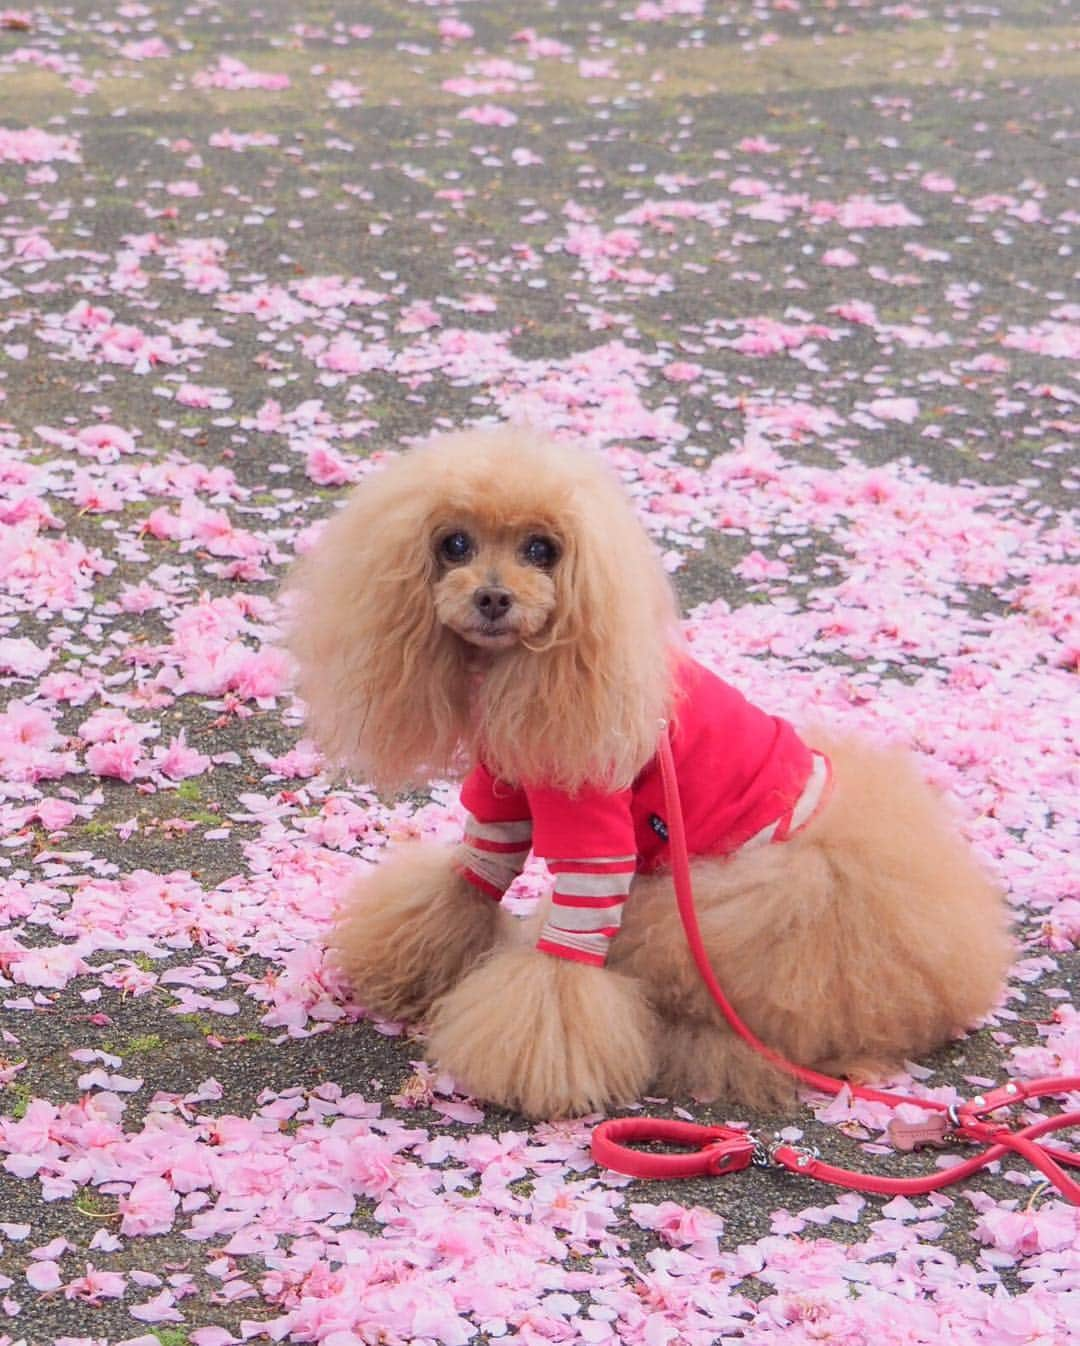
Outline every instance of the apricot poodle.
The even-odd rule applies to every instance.
[[[692,964],[673,898],[656,745],[668,722],[691,849],[697,908],[714,969],[743,1018],[759,1036],[795,1062],[850,1077],[872,1077],[941,1044],[986,1014],[997,997],[1012,951],[1001,898],[970,854],[946,808],[904,753],[793,726],[758,709],[690,657],[681,644],[672,587],[620,484],[594,453],[514,427],[452,434],[398,456],[368,477],[296,566],[288,584],[289,636],[312,734],[330,759],[385,790],[460,772],[467,825],[460,845],[406,844],[354,885],[334,937],[334,954],[361,1004],[387,1017],[427,1021],[430,1056],[472,1094],[536,1118],[578,1114],[630,1102],[649,1089],[772,1107],[790,1098],[791,1082],[733,1038]],[[546,860],[554,891],[532,926],[502,918],[499,901],[532,852]]]

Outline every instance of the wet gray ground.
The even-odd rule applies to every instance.
[[[23,164],[0,163],[5,231],[41,227],[62,257],[5,295],[5,342],[29,341],[27,358],[7,362],[2,416],[28,444],[34,427],[84,421],[87,405],[106,403],[115,424],[141,427],[143,459],[178,452],[209,465],[227,461],[258,510],[290,489],[313,518],[340,492],[312,485],[299,460],[240,427],[271,395],[287,406],[317,395],[334,421],[364,420],[345,448],[359,455],[498,408],[492,388],[436,370],[413,381],[380,370],[321,387],[295,336],[224,316],[215,301],[151,258],[149,288],[116,292],[114,273],[125,235],[220,237],[235,290],[323,275],[358,276],[390,298],[375,309],[315,317],[308,334],[349,328],[366,341],[407,344],[394,322],[402,304],[428,298],[469,331],[513,331],[511,350],[520,359],[556,362],[595,343],[589,313],[611,314],[610,331],[649,352],[702,360],[714,371],[707,394],[680,385],[651,391],[695,431],[678,453],[697,466],[742,433],[742,397],[811,397],[845,415],[874,391],[918,392],[941,432],[931,439],[904,423],[848,443],[867,462],[909,457],[942,482],[1025,483],[1028,508],[1054,519],[1072,503],[1075,481],[1050,420],[1069,411],[1036,391],[1050,380],[1070,387],[1067,362],[1010,349],[1008,379],[990,369],[939,385],[943,351],[888,344],[868,329],[851,336],[821,374],[785,358],[752,365],[701,340],[747,313],[791,321],[791,306],[825,322],[830,305],[857,295],[890,321],[954,333],[964,355],[998,352],[1010,327],[1033,328],[1075,294],[1076,125],[1077,31],[1069,4],[922,5],[913,19],[844,3],[777,11],[736,3],[657,23],[624,23],[620,5],[480,3],[459,6],[475,35],[453,46],[439,40],[435,22],[455,9],[402,3],[297,6],[270,0],[250,15],[226,3],[50,6],[0,30],[0,123],[78,133],[82,162],[34,182]],[[8,1014],[25,1067],[4,1090],[4,1112],[18,1117],[30,1098],[76,1099],[75,1044],[113,1052],[147,1084],[129,1103],[129,1128],[155,1089],[183,1094],[211,1075],[222,1083],[219,1110],[248,1115],[262,1091],[338,1080],[389,1099],[411,1076],[420,1045],[358,1024],[292,1043],[272,1043],[249,999],[225,1030],[197,1015],[177,1018],[164,995],[105,998],[108,1026],[94,1026],[75,985],[45,994],[36,1014]],[[713,199],[717,166],[835,202],[875,190],[909,200],[925,223],[912,240],[949,256],[945,269],[901,251],[893,229],[851,229],[861,264],[853,275],[809,263],[827,245],[798,219],[677,230],[644,265],[675,278],[669,288],[588,280],[560,247],[567,201],[584,203],[606,230],[644,199]],[[296,735],[273,711],[212,728],[215,715],[189,696],[168,709],[162,722],[242,758],[163,800],[108,781],[96,816],[66,842],[128,870],[190,869],[208,886],[242,870],[243,827],[212,843],[201,836],[252,787],[251,746],[284,752]],[[227,415],[163,403],[148,378],[32,338],[82,295],[133,322],[203,320],[229,336],[229,348],[209,348],[183,375],[232,395]],[[698,1181],[643,1189],[639,1199],[701,1205],[724,1214],[729,1244],[763,1237],[776,1206],[808,1204],[793,1180],[753,1170],[734,1182]],[[35,1295],[20,1284],[12,1337],[40,1344],[68,1334],[115,1342],[139,1333],[124,1307]],[[157,1331],[176,1346],[196,1327],[270,1315],[256,1300],[229,1308],[213,1302],[198,1247],[174,1234],[133,1243],[107,1265],[194,1270],[201,1293],[184,1301],[185,1325]],[[78,1249],[115,1216],[112,1199],[88,1190],[73,1202],[43,1203],[37,1184],[0,1174],[2,1220],[32,1224],[34,1245],[62,1232]],[[719,534],[675,577],[686,605],[742,593],[731,567],[749,547]],[[512,92],[463,98],[440,88],[484,51],[534,65],[538,76]],[[118,536],[136,535],[153,501],[106,520],[54,499],[70,535],[109,552]],[[192,77],[225,55],[291,79],[281,91],[198,88]],[[998,1073],[996,1045],[982,1033],[935,1058],[938,1081]],[[530,60],[509,39],[525,26],[564,43],[575,59]],[[966,1260],[976,1256],[968,1204],[955,1203],[942,1244]],[[460,121],[462,106],[490,103],[515,109],[513,128]],[[1011,219],[1007,206],[970,204],[993,196],[1038,200],[1045,227]],[[223,128],[277,138],[239,153],[207,146]],[[123,560],[97,587],[100,604],[143,575]],[[839,1162],[868,1162],[856,1144],[811,1126]],[[168,57],[132,62],[120,47],[159,34]],[[829,1237],[858,1240],[879,1211],[871,1202],[859,1223],[829,1227]],[[477,290],[497,298],[497,311],[460,314],[454,306]],[[0,1273],[21,1277],[24,1249],[0,1243]],[[199,824],[169,837],[151,825],[155,810]],[[929,170],[955,180],[956,192],[913,191]],[[615,78],[582,78],[579,59],[611,60]],[[1055,1007],[1032,988],[1024,1013],[1035,1024]],[[740,140],[762,136],[779,148],[765,157],[737,150]],[[970,593],[971,607],[1000,612],[1004,601],[989,589]],[[924,1171],[924,1158],[875,1160],[887,1172]],[[1075,991],[1075,964],[1062,957],[1052,985]],[[816,462],[827,451],[813,438],[784,452]],[[139,809],[142,830],[122,841],[113,826]],[[20,634],[47,633],[50,618],[24,613]],[[149,642],[165,635],[151,612],[136,625]],[[12,56],[23,48],[59,60],[60,70]],[[644,1256],[655,1236],[627,1227],[632,1246]],[[198,198],[169,193],[176,180],[198,182]],[[272,594],[278,566],[246,588]],[[335,79],[363,86],[355,95],[328,92]],[[349,25],[371,25],[371,37],[350,39]],[[211,592],[235,587],[200,573]],[[493,1131],[521,1123],[491,1115]],[[905,263],[919,279],[895,283]],[[1001,1193],[999,1178],[974,1183]],[[1003,397],[1022,405],[1002,416]]]

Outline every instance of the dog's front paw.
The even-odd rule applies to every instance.
[[[495,941],[500,915],[498,905],[462,878],[456,869],[457,857],[455,849],[419,844],[404,847],[356,884],[349,896],[331,940],[331,959],[340,967],[361,1006],[388,1019],[412,1021],[424,1018],[434,1000],[452,987]]]
[[[529,948],[494,952],[433,1006],[428,1055],[464,1089],[477,1097],[535,1118],[552,1118],[597,1111],[636,1100],[654,1072],[656,1022],[638,983],[622,974],[549,956]]]

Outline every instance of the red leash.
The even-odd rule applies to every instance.
[[[907,1103],[933,1114],[916,1125],[895,1120],[889,1128],[894,1147],[904,1150],[956,1140],[985,1146],[976,1156],[922,1178],[887,1178],[836,1167],[821,1161],[815,1149],[784,1144],[766,1145],[743,1129],[641,1117],[616,1119],[597,1125],[592,1136],[592,1155],[598,1164],[636,1178],[671,1178],[720,1175],[755,1165],[780,1167],[847,1188],[891,1196],[927,1194],[968,1176],[1012,1152],[1030,1161],[1070,1204],[1080,1205],[1080,1185],[1062,1167],[1080,1167],[1079,1153],[1037,1143],[1039,1138],[1054,1131],[1080,1125],[1080,1111],[1048,1117],[1019,1129],[984,1118],[1000,1109],[1028,1099],[1080,1090],[1080,1075],[1040,1079],[1026,1084],[1014,1082],[955,1106],[928,1099],[856,1086],[792,1063],[762,1041],[743,1023],[715,977],[702,939],[693,900],[687,844],[669,736],[665,728],[659,746],[676,900],[695,964],[730,1028],[745,1042],[781,1070],[817,1090],[834,1096],[848,1090],[853,1097],[894,1107]],[[688,1148],[682,1153],[647,1153],[631,1148],[629,1142],[663,1142]]]

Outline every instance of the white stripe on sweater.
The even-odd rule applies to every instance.
[[[577,907],[553,906],[545,927],[547,931],[590,933],[620,925],[622,917],[622,903],[626,900],[624,895],[611,905],[600,908],[594,907]]]
[[[811,818],[820,804],[829,779],[830,772],[828,759],[819,753],[814,752],[811,772],[803,791],[790,812],[762,828],[739,847],[735,853],[769,844],[776,838],[782,824],[787,823],[784,839],[796,832]]]
[[[466,835],[481,841],[488,841],[501,844],[519,842],[523,843],[526,847],[531,843],[532,831],[532,822],[528,819],[518,821],[481,823],[469,813],[466,824]]]
[[[532,825],[530,820],[506,822],[480,823],[470,813],[467,818],[463,852],[464,868],[500,894],[505,892],[524,868],[531,846]]]
[[[629,888],[629,881],[633,874],[619,873],[609,875],[601,874],[561,873],[557,875],[555,891],[557,896],[562,895],[573,897],[601,898],[627,894]]]

